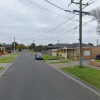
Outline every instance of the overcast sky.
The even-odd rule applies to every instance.
[[[79,38],[79,28],[74,28],[79,25],[79,16],[77,15],[78,13],[73,14],[73,13],[66,12],[52,5],[44,0],[0,0],[0,43],[11,43],[14,41],[14,37],[16,38],[16,42],[26,44],[24,45],[28,45],[30,44],[34,41],[36,44],[37,45],[45,45],[51,43],[55,44],[58,43],[58,39],[60,43],[77,43]],[[96,32],[97,21],[93,21],[85,25],[83,25],[83,43],[94,43],[92,44],[96,45],[96,40],[99,39],[99,45],[100,43],[100,37]],[[66,9],[72,11],[76,9],[78,10],[79,8],[79,6],[74,4],[71,4],[68,8],[68,4],[69,6],[71,0],[48,0],[51,2],[55,4],[64,9]],[[100,0],[83,0],[83,3],[87,3],[87,1],[96,1],[89,6],[84,9],[84,11],[90,11],[100,6]],[[90,21],[94,18],[93,17],[85,15],[83,17],[83,23]],[[76,2],[80,0],[75,0]]]

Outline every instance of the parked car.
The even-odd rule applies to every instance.
[[[99,53],[96,57],[97,60],[100,60],[100,55]]]
[[[39,53],[35,55],[35,59],[38,60],[43,60],[43,56]]]

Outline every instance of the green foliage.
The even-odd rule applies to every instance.
[[[62,68],[62,70],[64,70],[72,74],[81,79],[94,86],[100,89],[100,70],[98,70],[88,67],[84,66],[83,68],[79,68],[79,66],[73,66],[75,67],[70,67]]]
[[[44,46],[43,46],[42,50],[47,50],[48,48],[48,46],[46,45]]]
[[[95,46],[91,43],[88,43],[89,46]]]
[[[17,50],[18,43],[16,41],[15,44],[15,50]],[[12,46],[11,47],[13,51],[14,49],[14,42],[12,42]]]
[[[18,44],[17,47],[18,51],[21,51],[26,48],[24,44]]]
[[[36,51],[36,47],[35,43],[32,43],[29,47],[30,50],[34,49],[32,50]]]
[[[36,47],[36,51],[39,52],[41,52],[43,49],[43,45],[40,45]]]
[[[48,46],[53,46],[53,44],[48,44]]]

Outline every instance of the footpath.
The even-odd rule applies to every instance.
[[[79,61],[76,61],[66,60],[70,62],[66,63],[61,63],[51,64],[51,62],[57,62],[61,60],[47,60],[45,61],[49,64],[53,66],[52,67],[59,69],[67,67],[71,67],[79,65]],[[91,65],[90,64],[89,60],[84,60],[83,63],[84,66],[90,67],[95,69],[100,70],[100,67],[95,66]]]

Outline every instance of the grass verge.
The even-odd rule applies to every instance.
[[[88,67],[84,66],[83,68],[79,68],[79,66],[76,66],[72,67],[62,68],[62,70],[66,70],[64,71],[68,72],[81,79],[94,86],[100,89],[100,70],[98,70]]]
[[[60,58],[47,55],[43,55],[43,59],[46,60],[59,60]]]
[[[51,62],[51,64],[55,64],[62,63],[68,63],[70,61],[59,61],[57,62]]]
[[[18,56],[20,54],[10,54],[13,55]]]
[[[0,59],[0,63],[9,63],[13,61],[19,54],[12,54],[10,55],[5,57],[1,57]]]
[[[97,60],[97,62],[100,62],[100,60]]]
[[[0,67],[0,70],[4,69],[2,68],[4,67]]]

